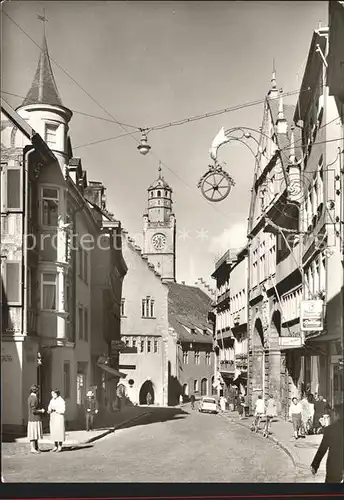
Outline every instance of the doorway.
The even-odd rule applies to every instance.
[[[139,401],[140,405],[143,404],[147,404],[147,396],[149,392],[151,395],[151,399],[150,404],[154,404],[155,397],[154,392],[154,390],[152,382],[147,380],[148,381],[145,381],[141,387],[139,395]]]

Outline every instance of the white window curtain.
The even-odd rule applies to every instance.
[[[43,285],[43,309],[48,310],[56,310],[56,275],[47,273],[42,275]]]

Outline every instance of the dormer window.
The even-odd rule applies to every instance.
[[[56,148],[57,138],[57,130],[58,126],[57,124],[47,123],[45,126],[45,141],[49,147],[53,149]]]

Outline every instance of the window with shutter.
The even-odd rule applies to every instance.
[[[21,173],[19,169],[7,168],[7,208],[11,210],[12,208],[17,210],[21,209]]]
[[[5,291],[6,299],[8,304],[21,304],[20,281],[20,274],[21,264],[20,262],[6,261],[5,266]]]

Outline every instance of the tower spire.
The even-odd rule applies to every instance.
[[[37,15],[37,17],[43,24],[43,38],[40,57],[34,78],[31,87],[24,100],[22,106],[33,104],[48,104],[56,106],[63,106],[61,98],[58,91],[51,65],[49,56],[46,35],[46,25],[47,19],[45,15],[45,9],[43,9],[43,15]]]
[[[273,64],[271,80],[271,85],[268,95],[271,98],[276,98],[278,95],[278,91],[276,85],[276,75],[275,62],[275,58],[273,58]]]
[[[271,87],[272,89],[276,89],[276,75],[275,62],[275,58],[273,58],[273,67],[271,81]]]
[[[159,161],[158,174],[159,174],[158,177],[160,179],[162,179],[162,175],[161,171],[162,173],[161,161]]]

